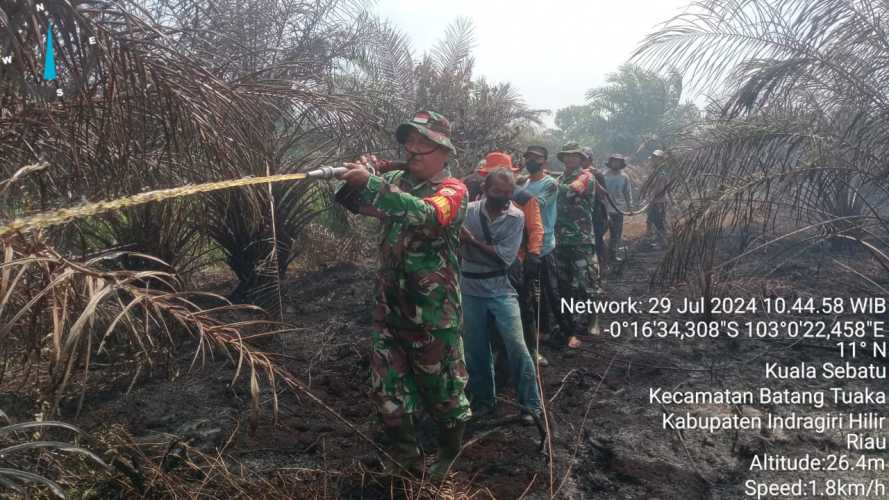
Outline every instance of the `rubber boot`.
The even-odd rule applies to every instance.
[[[441,482],[446,478],[448,472],[461,450],[465,426],[465,422],[458,422],[455,426],[449,428],[440,424],[438,431],[438,453],[436,462],[430,467],[429,474],[430,480],[434,482]]]
[[[410,473],[417,475],[422,462],[421,455],[417,446],[416,430],[414,420],[412,415],[403,415],[400,426],[394,427],[387,427],[385,431],[390,442],[390,444],[386,451]],[[405,472],[394,464],[390,464],[390,468],[395,472]]]

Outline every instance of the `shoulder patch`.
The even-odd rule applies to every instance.
[[[586,171],[582,171],[574,181],[569,184],[572,190],[579,194],[586,192],[590,184],[592,179],[592,175]]]
[[[434,208],[437,221],[443,226],[447,226],[457,216],[464,198],[467,193],[467,189],[465,185],[457,179],[449,178],[442,182],[441,186],[433,195],[424,199],[425,202],[429,204]]]

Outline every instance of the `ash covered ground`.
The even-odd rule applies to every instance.
[[[471,423],[450,489],[435,495],[505,498],[548,498],[553,491],[558,498],[622,499],[633,498],[688,499],[744,499],[744,481],[788,481],[812,478],[811,473],[749,471],[752,457],[766,453],[790,455],[848,453],[840,432],[682,431],[662,428],[662,413],[669,411],[714,416],[796,412],[813,413],[809,407],[746,405],[661,405],[649,403],[650,387],[691,390],[756,389],[763,386],[780,389],[837,387],[836,382],[764,382],[764,366],[769,360],[787,364],[838,361],[829,341],[724,339],[690,341],[618,338],[602,334],[577,351],[541,349],[552,365],[541,370],[552,429],[552,464],[541,450],[538,430],[511,420],[516,410],[507,403],[501,404],[494,421]],[[262,348],[280,355],[279,359],[328,409],[305,395],[278,388],[279,413],[276,421],[271,414],[272,392],[264,387],[262,414],[251,417],[248,387],[242,382],[230,385],[236,364],[220,355],[187,372],[190,354],[169,365],[146,371],[131,388],[129,378],[117,379],[109,372],[105,389],[87,393],[82,415],[73,422],[96,434],[116,424],[127,429],[136,445],[173,446],[179,440],[212,455],[222,449],[224,459],[258,477],[285,484],[293,498],[416,498],[418,492],[400,481],[363,469],[357,458],[374,450],[354,429],[372,438],[378,431],[367,394],[370,315],[374,269],[371,263],[338,263],[296,276],[287,283],[287,320],[299,329],[263,343]],[[723,295],[757,297],[776,295],[788,297],[821,295],[832,273],[814,253],[778,270],[767,279],[722,283]],[[653,290],[649,279],[663,254],[637,240],[631,240],[626,262],[608,271],[604,284],[609,299],[668,297],[676,303],[700,293],[687,286]],[[836,477],[863,482],[886,472],[849,471],[834,473]],[[832,281],[832,295],[857,293],[855,281]],[[867,405],[836,407],[829,403],[817,412],[880,411]],[[422,441],[428,453],[433,453],[430,422],[423,422]],[[645,320],[644,315],[608,315],[601,322]],[[73,413],[76,398],[63,404],[63,412]],[[692,320],[701,318],[675,315],[656,319]],[[512,401],[511,388],[504,387],[501,397]],[[349,421],[354,430],[333,416],[332,411]]]

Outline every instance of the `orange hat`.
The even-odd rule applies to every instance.
[[[490,153],[485,157],[484,164],[479,170],[479,173],[484,174],[489,173],[497,168],[506,168],[513,172],[519,171],[513,165],[511,156],[505,153],[495,151]]]

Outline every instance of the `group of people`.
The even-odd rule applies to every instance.
[[[594,299],[601,293],[597,244],[602,235],[601,218],[612,233],[610,249],[620,244],[623,211],[633,203],[623,156],[612,156],[603,175],[592,169],[592,154],[575,143],[566,143],[556,155],[566,168],[560,177],[547,173],[548,149],[529,145],[522,158],[527,177],[517,178],[521,170],[505,152],[490,152],[478,170],[463,181],[453,178],[446,162],[456,151],[450,139],[449,120],[434,111],[422,111],[396,129],[396,139],[406,148],[407,168],[376,176],[373,168],[381,162],[367,154],[357,162],[344,164],[349,170],[339,177],[346,182],[336,198],[353,212],[376,217],[382,221],[379,270],[373,319],[371,366],[372,393],[387,436],[387,453],[406,469],[417,471],[422,463],[416,436],[416,414],[423,408],[438,424],[438,456],[428,472],[433,480],[443,479],[460,451],[466,421],[492,414],[496,404],[492,345],[498,345],[505,356],[523,418],[530,423],[541,414],[536,364],[547,364],[538,351],[537,332],[546,332],[553,346],[576,348],[599,331],[595,314],[571,314],[561,308],[562,299],[580,301]],[[559,327],[549,328],[551,315]]]

